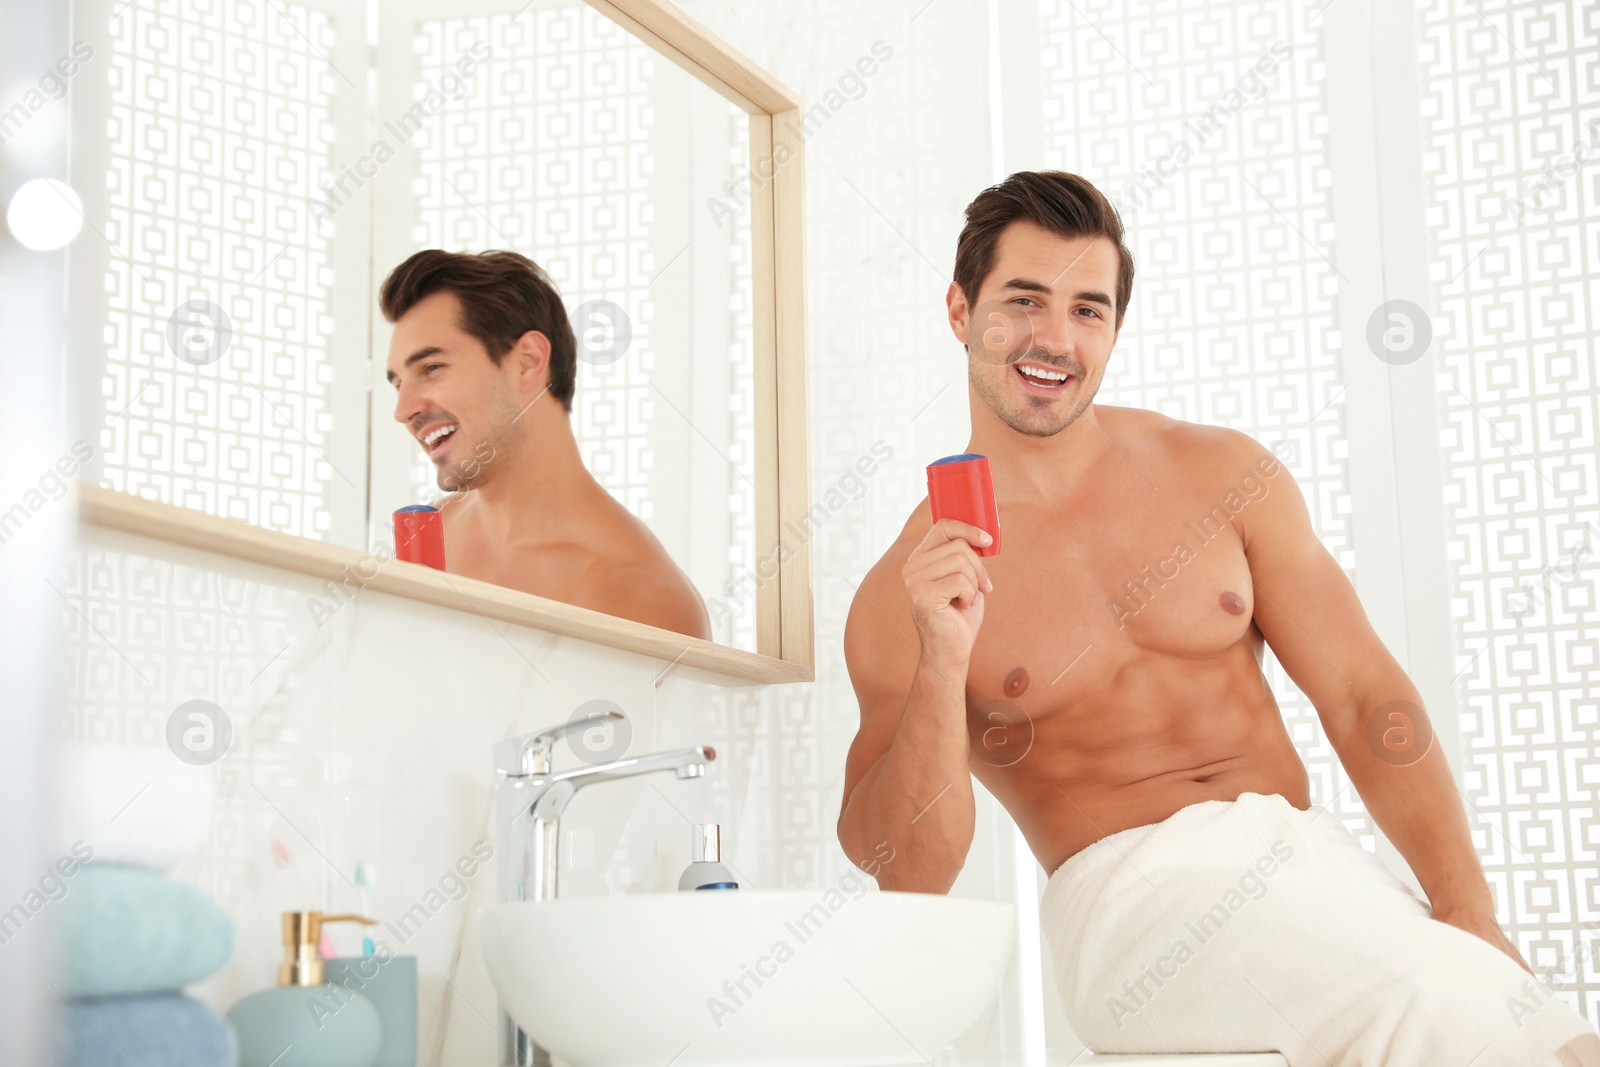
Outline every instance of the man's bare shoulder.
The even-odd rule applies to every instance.
[[[1160,469],[1178,472],[1190,485],[1212,487],[1235,481],[1270,452],[1248,434],[1232,428],[1186,421],[1145,409],[1096,405],[1100,423],[1114,444],[1126,454],[1142,456]]]
[[[929,503],[925,498],[912,511],[896,538],[860,582],[847,616],[845,631],[846,663],[854,658],[872,659],[880,655],[894,655],[908,649],[914,661],[916,646],[906,643],[913,638],[914,626],[903,583],[902,569],[911,553],[927,534],[932,523]]]
[[[635,619],[692,636],[710,638],[709,618],[700,593],[650,528],[607,494],[603,520],[596,523],[596,541],[588,546],[582,580],[588,594],[607,613]]]
[[[632,619],[689,636],[710,640],[709,617],[700,594],[682,571],[668,558],[655,559],[638,559],[625,563],[607,562],[595,569],[596,578],[588,590],[592,607],[612,615]]]
[[[686,576],[652,529],[595,481],[570,510],[585,549],[586,580],[604,582],[615,588],[620,583],[650,574],[660,575],[667,586],[686,586],[693,589]]]
[[[860,585],[860,591],[878,594],[897,590],[903,593],[901,570],[910,554],[928,533],[932,524],[930,504],[925,497],[911,512],[899,533],[877,562],[870,568]]]

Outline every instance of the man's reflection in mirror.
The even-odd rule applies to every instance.
[[[585,468],[570,422],[577,360],[574,334],[559,294],[543,270],[523,255],[502,250],[468,255],[429,249],[411,256],[388,276],[380,292],[381,311],[394,326],[387,361],[387,379],[398,390],[394,414],[436,467],[438,487],[449,495],[441,503],[447,571],[697,637],[710,638],[709,618],[698,592],[649,529],[612,496]]]

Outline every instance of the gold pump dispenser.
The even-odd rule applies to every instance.
[[[354,922],[375,925],[377,920],[354,914],[325,915],[316,911],[290,911],[282,913],[282,934],[285,956],[278,970],[278,986],[318,986],[325,983],[324,962],[318,954],[322,925],[334,922]]]

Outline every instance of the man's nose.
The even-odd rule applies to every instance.
[[[1049,354],[1058,358],[1072,356],[1074,349],[1073,332],[1065,313],[1060,313],[1053,310],[1042,314],[1036,313],[1030,317],[1032,329],[1032,348]]]
[[[394,411],[395,420],[403,424],[410,424],[421,412],[423,406],[418,392],[410,387],[407,383],[402,382],[398,387],[396,405]]]

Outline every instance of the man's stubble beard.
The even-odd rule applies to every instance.
[[[481,488],[493,479],[498,470],[509,464],[518,451],[521,443],[514,421],[519,413],[508,392],[501,394],[494,413],[498,418],[487,433],[474,442],[462,458],[439,467],[436,476],[437,488],[448,493],[458,493]]]
[[[992,412],[1016,432],[1035,437],[1051,437],[1065,429],[1082,416],[1092,402],[1099,382],[1090,383],[1086,377],[1077,377],[1076,388],[1079,394],[1074,403],[1058,423],[1042,425],[1026,417],[1029,410],[1043,410],[1044,404],[1036,405],[1031,399],[1025,402],[1028,406],[1020,411],[1006,407],[1004,387],[978,372],[977,361],[969,356],[969,385]],[[1004,373],[1010,375],[1019,359],[1006,364]]]

